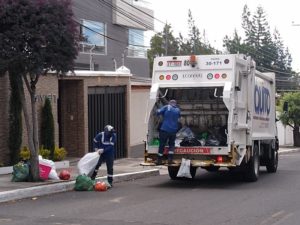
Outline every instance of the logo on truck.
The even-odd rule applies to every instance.
[[[266,115],[268,116],[270,112],[271,102],[269,89],[266,88],[266,87],[255,85],[254,96],[254,105],[256,114],[262,115]]]

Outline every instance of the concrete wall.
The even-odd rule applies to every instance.
[[[132,0],[112,0],[113,4],[122,9],[126,12],[130,15],[134,15],[134,20],[130,20],[127,16],[126,18],[123,14],[116,10],[113,10],[113,23],[124,26],[136,28],[144,30],[151,29],[149,30],[154,30],[154,21],[153,17],[154,15],[153,10],[143,7],[141,7],[137,5],[132,6]]]
[[[39,137],[40,139],[43,134],[40,129],[41,116],[42,108],[45,102],[45,98],[49,98],[51,103],[53,118],[54,118],[55,140],[55,145],[58,146],[58,124],[57,109],[58,97],[59,99],[58,92],[58,79],[56,75],[54,74],[50,74],[46,76],[41,76],[37,84],[36,89],[36,107],[38,119],[39,127],[38,126],[39,132]],[[22,146],[27,146],[28,148],[28,139],[26,127],[24,119],[23,120],[23,135]],[[27,108],[29,112],[31,116],[31,103],[29,94],[26,88],[25,87],[25,91]]]
[[[146,140],[147,129],[147,125],[145,122],[145,118],[147,110],[147,104],[149,97],[150,87],[137,86],[133,86],[131,92],[131,97],[130,116],[131,120],[130,125],[131,128],[130,139],[131,146],[139,145],[145,143],[142,141]]]
[[[51,103],[54,120],[55,136],[55,144],[58,145],[58,123],[57,110],[58,88],[58,81],[57,76],[52,74],[53,75],[41,76],[37,84],[36,88],[36,107],[39,125],[41,120],[41,111],[45,101],[45,98],[48,97]],[[10,155],[9,154],[8,144],[9,126],[8,119],[9,107],[10,89],[8,76],[0,77],[0,105],[1,103],[0,112],[1,117],[0,128],[0,164],[8,164]],[[23,131],[22,142],[21,146],[28,146],[28,139],[26,127],[25,122],[23,117]],[[31,104],[29,94],[27,90],[25,84],[24,86],[26,99],[26,103],[29,114],[31,115]],[[39,139],[43,134],[39,132]],[[40,126],[38,127],[40,132]]]
[[[85,151],[85,141],[86,141],[84,133],[85,132],[84,115],[84,101],[83,103],[84,95],[84,81],[80,79],[74,80],[72,79],[68,80],[60,79],[59,83],[60,101],[60,128],[59,132],[60,138],[60,145],[64,147],[67,151],[69,156],[78,157],[84,155]]]
[[[88,152],[88,88],[98,86],[126,86],[126,97],[125,103],[127,108],[125,109],[127,117],[126,118],[127,124],[125,125],[126,129],[126,149],[130,150],[130,128],[129,124],[130,118],[129,119],[130,101],[130,75],[122,75],[111,72],[112,73],[106,72],[106,73],[94,71],[82,71],[80,72],[76,72],[76,76],[70,76],[61,78],[60,83],[62,105],[61,118],[61,142],[69,151],[71,156],[80,157]]]
[[[277,124],[278,133],[279,143],[280,146],[289,145],[293,146],[292,145],[294,144],[293,139],[293,129],[289,126],[285,126],[280,122],[282,121],[279,121],[275,124]]]

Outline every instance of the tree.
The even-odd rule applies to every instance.
[[[285,93],[281,99],[280,98],[278,110],[280,113],[279,119],[281,120],[284,125],[287,125],[293,128],[293,132],[294,146],[300,147],[300,134],[299,130],[300,126],[300,92],[291,92],[289,93]],[[286,112],[283,111],[283,106],[286,101],[288,104],[288,111]]]
[[[44,105],[42,109],[41,122],[41,143],[44,148],[50,150],[50,157],[53,161],[54,159],[54,151],[55,147],[54,138],[54,120],[52,112],[51,102],[50,102],[49,98],[46,98],[45,101]]]
[[[273,36],[271,35],[270,28],[267,21],[265,12],[262,7],[258,7],[253,16],[245,4],[242,15],[242,27],[245,33],[245,38],[243,41],[235,30],[233,38],[226,36],[223,40],[223,44],[229,53],[242,53],[251,56],[256,62],[257,69],[263,72],[275,72],[276,76],[276,85],[277,89],[296,89],[297,85],[295,81],[297,78],[296,73],[292,71],[291,66],[292,58],[287,49],[285,49],[278,30],[275,29]]]
[[[49,71],[55,71],[57,74],[66,72],[73,69],[74,61],[77,55],[78,30],[76,24],[73,19],[73,15],[70,0],[41,0],[37,1],[33,0],[0,0],[0,28],[1,32],[0,37],[0,72],[8,71],[9,76],[16,76],[21,77],[30,96],[30,109],[26,108],[25,90],[21,88],[21,98],[25,122],[28,135],[28,143],[30,151],[31,175],[31,181],[39,181],[38,153],[39,145],[38,134],[37,115],[35,102],[36,90],[36,86],[41,75],[47,75]]]
[[[151,38],[150,43],[150,48],[148,51],[148,57],[150,68],[151,74],[152,72],[153,60],[156,56],[171,55],[178,55],[178,48],[179,50],[178,44],[179,44],[177,40],[173,35],[173,33],[172,28],[170,24],[165,24],[163,31],[156,34]]]
[[[213,49],[210,45],[209,43],[205,43],[205,37],[200,33],[199,28],[195,25],[195,21],[192,15],[191,10],[189,10],[188,13],[188,23],[189,31],[188,36],[189,38],[187,44],[189,43],[191,47],[191,52],[187,54],[212,54],[214,53]]]
[[[235,29],[232,40],[227,34],[223,40],[223,45],[227,50],[230,54],[235,54],[239,53],[243,54],[247,54],[251,47],[244,43],[242,39],[238,34],[237,29],[236,31]]]

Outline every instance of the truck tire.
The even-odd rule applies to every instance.
[[[169,176],[172,180],[178,180],[179,178],[177,176],[179,169],[179,167],[177,166],[168,166],[168,170]]]
[[[254,182],[258,180],[259,174],[260,161],[259,156],[259,151],[258,146],[259,145],[255,144],[253,150],[253,155],[248,163],[247,162],[245,173],[245,177],[246,181],[250,182]]]
[[[271,159],[268,160],[266,166],[267,172],[270,173],[275,173],[277,171],[278,163],[278,151],[275,149],[270,150],[272,151],[272,154]]]

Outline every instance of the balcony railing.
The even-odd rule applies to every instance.
[[[147,58],[147,49],[143,47],[132,46],[128,46],[127,52],[127,56],[129,57],[142,58]]]
[[[79,45],[79,52],[82,53],[86,53],[91,54],[89,53],[102,55],[106,54],[106,47],[104,46],[99,46],[84,42],[80,42]]]

